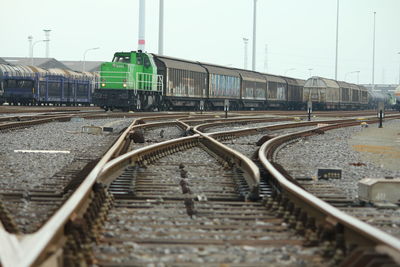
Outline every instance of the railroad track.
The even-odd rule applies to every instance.
[[[259,265],[252,256],[261,256],[264,262],[276,263],[280,261],[312,262],[317,264],[323,259],[319,256],[300,248],[301,238],[285,230],[281,225],[283,221],[274,217],[271,213],[265,212],[260,202],[252,203],[247,201],[259,199],[259,188],[256,184],[258,177],[258,170],[249,160],[209,138],[196,135],[151,146],[127,153],[119,161],[113,160],[105,167],[103,184],[110,183],[110,191],[114,197],[114,207],[109,215],[111,219],[104,227],[103,234],[97,237],[97,245],[94,250],[94,262],[102,266],[111,266],[120,264],[133,265],[141,265],[151,263],[161,263],[186,266],[190,264],[232,263],[239,262],[247,265]],[[117,179],[108,179],[116,169],[124,170]],[[283,258],[281,248],[283,244],[295,254],[287,252]],[[128,162],[138,162],[133,166],[124,168]],[[263,256],[266,251],[275,252]],[[200,253],[205,257],[193,257]]]
[[[309,243],[314,244],[321,244],[325,246],[327,251],[332,257],[341,258],[344,260],[340,263],[344,266],[361,266],[367,263],[374,262],[380,266],[387,264],[399,265],[400,241],[386,233],[355,219],[347,214],[331,206],[310,194],[300,187],[293,184],[300,184],[286,173],[282,174],[272,163],[276,149],[283,144],[299,138],[319,134],[332,129],[357,125],[355,122],[347,122],[348,123],[335,124],[319,127],[315,130],[302,131],[273,138],[262,145],[258,154],[263,165],[273,177],[273,182],[280,193],[275,195],[267,200],[267,208],[275,209],[284,216],[288,216],[289,223],[294,216],[299,221],[295,227],[305,233]],[[377,122],[376,118],[368,123]],[[391,118],[399,118],[398,114]]]
[[[37,185],[35,187],[25,188],[17,185],[11,186],[4,186],[0,191],[1,206],[0,218],[5,224],[8,231],[14,233],[31,233],[39,229],[48,218],[62,205],[81,183],[95,165],[101,156],[108,148],[112,143],[117,135],[107,135],[106,142],[99,144],[89,150],[86,149],[82,152],[77,153],[72,162],[50,177],[45,179],[41,178],[42,182],[39,189]],[[184,129],[180,128],[181,124],[173,121],[161,123],[151,123],[139,125],[135,128],[145,132],[144,136],[146,141],[142,146],[153,142],[157,142],[154,132],[154,128],[160,128],[166,134],[162,138],[179,137],[184,133]],[[130,149],[124,147],[117,153],[124,153]],[[139,145],[132,142],[132,146],[136,147]],[[139,120],[143,122],[146,118]],[[23,171],[17,173],[23,174]]]
[[[270,184],[260,185],[259,168],[247,158],[202,133],[140,148],[129,152],[131,136],[136,130],[132,124],[123,134],[56,214],[38,231],[17,241],[14,236],[0,228],[0,242],[10,245],[0,251],[3,266],[23,266],[45,262],[54,264],[61,261],[69,263],[98,263],[111,266],[126,263],[147,263],[157,261],[151,254],[160,256],[165,263],[200,265],[206,263],[228,263],[239,266],[260,265],[260,261],[254,261],[254,255],[259,255],[263,263],[282,264],[305,262],[316,265],[326,263],[322,256],[336,256],[330,262],[336,264],[357,251],[348,249],[354,246],[368,246],[359,253],[380,245],[391,249],[385,251],[400,251],[398,241],[384,234],[377,238],[374,228],[356,229],[354,220],[345,215],[343,219],[328,207],[292,184],[288,185],[286,179],[269,165],[264,156],[269,141],[259,149],[260,162],[268,171]],[[217,139],[232,139],[250,132],[259,133],[261,129],[247,129],[242,131],[238,130],[228,134],[218,133],[210,134]],[[273,189],[280,193],[265,193],[263,201],[259,200],[262,187]],[[210,171],[205,175],[203,165],[195,161],[195,157],[204,158]],[[307,248],[299,245],[315,245],[323,242],[322,250]],[[344,236],[353,238],[333,242],[332,238]],[[315,240],[316,230],[321,231],[322,241]],[[109,220],[122,228],[117,228],[108,222],[103,226],[109,212]],[[94,241],[99,242],[93,252],[90,248]],[[290,242],[289,246],[282,247],[281,242]],[[152,167],[159,167],[163,172],[157,171]],[[181,122],[183,128],[190,126]],[[182,190],[191,191],[184,195]],[[294,235],[304,233],[305,237]],[[172,222],[168,227],[167,218]],[[299,198],[305,202],[298,204]],[[301,127],[312,125],[304,123]],[[285,226],[295,227],[291,230]],[[115,256],[121,251],[120,257]],[[109,246],[110,242],[116,246]]]
[[[69,121],[74,118],[91,119],[119,118],[136,118],[141,117],[143,121],[161,120],[165,120],[182,118],[188,116],[185,113],[181,114],[173,114],[151,115],[147,117],[142,117],[144,114],[126,113],[88,113],[82,112],[84,113],[76,113],[48,114],[29,116],[17,116],[0,119],[0,131],[7,131],[15,129],[24,128],[32,126],[56,121],[63,122]]]

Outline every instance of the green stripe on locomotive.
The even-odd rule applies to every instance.
[[[130,89],[139,90],[156,91],[161,90],[160,81],[157,72],[157,68],[154,62],[152,55],[150,54],[133,51],[131,52],[118,52],[114,54],[113,62],[106,62],[101,65],[100,72],[100,89]]]

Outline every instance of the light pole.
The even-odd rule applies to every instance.
[[[94,48],[90,48],[86,50],[85,51],[83,55],[83,61],[82,72],[86,71],[85,70],[86,53],[89,51],[94,50],[100,49],[100,47],[96,47]]]
[[[46,44],[46,48],[45,57],[48,58],[49,58],[49,47],[50,37],[49,39],[50,31],[52,30],[46,29],[43,30],[45,33],[46,40],[45,38]]]
[[[400,61],[399,63],[399,86],[400,84]],[[400,55],[400,52],[396,53],[399,55]]]
[[[252,60],[252,70],[255,71],[256,65],[256,10],[257,0],[254,0],[253,18],[253,43]]]
[[[295,68],[292,68],[285,70],[284,75],[288,74],[287,73],[287,72],[297,69]]]
[[[247,69],[248,55],[248,40],[250,39],[246,38],[243,38],[244,44],[244,69]]]
[[[28,36],[29,46],[29,57],[32,58],[32,46],[33,36]]]
[[[312,77],[312,72],[313,68],[309,68],[308,71],[309,69],[309,76]]]
[[[265,52],[264,67],[264,71],[267,72],[268,70],[268,46],[269,45],[265,44]]]
[[[338,57],[338,37],[339,21],[339,0],[337,0],[337,17],[336,38],[336,49],[335,66],[335,80],[337,80],[337,73]]]
[[[164,32],[164,0],[160,0],[159,3],[159,44],[158,51],[159,55],[163,55],[164,53]]]
[[[375,89],[374,78],[375,61],[375,36],[376,20],[376,12],[374,12],[374,16],[373,33],[373,50],[372,67],[372,86],[373,90]]]
[[[360,71],[356,71],[357,75],[357,84],[359,84],[359,75]]]
[[[351,72],[347,72],[345,75],[345,77],[344,81],[348,80],[347,79],[348,74],[358,73],[357,74],[359,75],[360,71],[353,71]],[[359,76],[358,75],[357,77],[357,83],[358,85],[358,80]]]
[[[39,40],[35,42],[33,42],[31,50],[31,64],[33,67],[34,63],[34,54],[33,56],[34,52],[33,54],[34,50],[34,46],[38,43],[42,42],[46,42],[46,40]]]

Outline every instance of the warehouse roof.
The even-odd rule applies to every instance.
[[[4,57],[2,58],[10,64],[21,65],[31,65],[47,69],[53,68],[68,69],[68,67],[59,61],[53,58],[33,58],[33,61],[31,58],[23,57]]]
[[[76,71],[81,72],[83,69],[83,61],[67,61],[61,60],[63,61],[59,61],[62,63],[70,69]],[[89,72],[93,72],[100,71],[100,67],[103,62],[104,61],[85,61],[85,71]]]
[[[0,58],[0,64],[9,64],[7,61],[2,58]]]

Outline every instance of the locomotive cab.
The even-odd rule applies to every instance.
[[[102,64],[100,74],[101,77],[100,82],[100,88],[105,89],[122,89],[145,90],[157,90],[156,85],[157,81],[156,72],[156,67],[153,59],[151,55],[146,53],[142,53],[140,50],[137,52],[119,52],[115,53],[112,62],[107,62]]]

